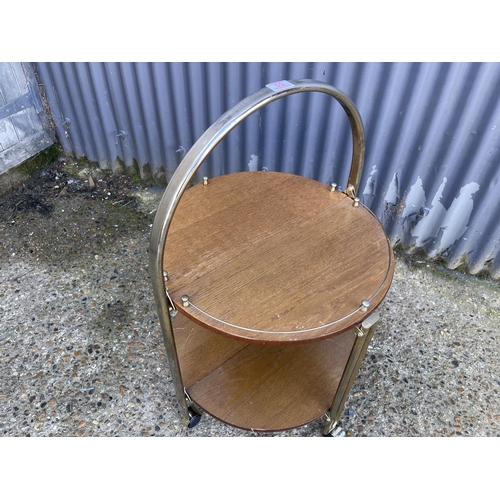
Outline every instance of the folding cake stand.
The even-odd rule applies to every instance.
[[[203,411],[232,426],[255,431],[279,431],[298,427],[325,416],[324,435],[341,435],[338,420],[379,318],[377,308],[389,290],[394,270],[393,252],[381,224],[356,196],[364,161],[364,131],[358,111],[350,99],[332,86],[314,80],[292,80],[271,84],[243,100],[227,112],[204,133],[187,154],[168,184],[157,211],[150,242],[150,271],[169,365],[182,418],[190,428],[197,424]],[[343,191],[297,175],[264,171],[235,173],[207,179],[188,188],[196,171],[214,148],[229,132],[253,112],[278,99],[298,92],[322,92],[340,101],[350,121],[353,138],[353,156],[347,189]]]

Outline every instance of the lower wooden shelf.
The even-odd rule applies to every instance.
[[[330,408],[355,340],[353,332],[349,331],[329,339],[300,345],[291,344],[275,345],[248,343],[216,334],[198,325],[179,312],[173,322],[174,332],[184,387],[194,402],[207,413],[229,425],[243,429],[259,431],[280,431],[302,426],[323,416]]]

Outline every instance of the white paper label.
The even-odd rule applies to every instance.
[[[286,80],[282,80],[277,82],[271,83],[265,86],[267,87],[274,91],[281,90],[288,88],[294,87],[295,85]]]

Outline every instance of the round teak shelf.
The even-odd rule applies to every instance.
[[[327,340],[303,344],[269,345],[246,343],[213,333],[193,322],[179,313],[174,320],[174,330],[183,381],[187,392],[199,407],[216,418],[232,426],[255,431],[280,431],[300,426],[316,420],[328,411],[340,385],[341,378],[355,340],[354,335],[349,331]]]
[[[275,172],[241,172],[210,179],[207,185],[200,183],[185,191],[174,214],[165,244],[164,267],[168,272],[168,292],[177,309],[188,318],[209,331],[246,342],[269,344],[305,343],[330,338],[350,329],[372,313],[384,298],[391,284],[394,267],[392,251],[381,224],[369,211],[342,192],[332,191],[322,183],[295,175]]]

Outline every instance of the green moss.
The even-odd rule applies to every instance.
[[[167,178],[166,171],[165,167],[161,166],[160,166],[157,172],[154,176],[154,181],[155,185],[165,187],[167,184]]]
[[[406,248],[399,241],[393,248],[395,256],[405,262],[407,266],[411,269],[417,268],[425,265],[435,274],[448,279],[461,279],[465,276],[487,282],[493,280],[491,273],[491,263],[486,263],[481,271],[475,274],[472,273],[468,262],[465,255],[462,256],[460,262],[451,269],[449,264],[445,258],[441,255],[430,258],[422,247],[411,246]]]
[[[91,173],[94,175],[100,175],[103,171],[100,167],[98,162],[92,161],[88,159],[84,156],[78,156],[71,154],[66,154],[66,161],[64,169],[67,173],[75,177],[85,178]]]
[[[38,174],[45,167],[49,164],[53,162],[58,157],[62,154],[62,150],[56,143],[50,147],[39,153],[16,167],[18,169],[19,173],[28,177],[32,177]]]
[[[54,162],[57,157],[61,155],[62,151],[58,145],[53,145],[17,166],[10,169],[0,175],[0,194],[5,193],[28,181],[37,177],[43,168]]]
[[[138,176],[139,181],[140,179],[140,169],[137,161],[134,157],[132,161],[132,166],[127,168],[128,175],[132,178],[135,176]]]
[[[116,162],[119,166],[119,172],[115,167],[115,173],[122,173],[126,175],[136,184],[144,187],[149,186],[155,186],[164,188],[167,184],[166,167],[160,166],[154,175],[151,166],[147,163],[140,168],[138,161],[133,157],[131,166],[127,166],[124,160],[117,156],[116,158]]]
[[[146,163],[142,168],[142,178],[146,180],[150,180],[152,177],[152,171],[150,166],[149,163]]]
[[[115,169],[116,173],[125,173],[127,172],[127,168],[125,163],[118,155],[116,158],[116,163],[120,166],[116,168]]]

